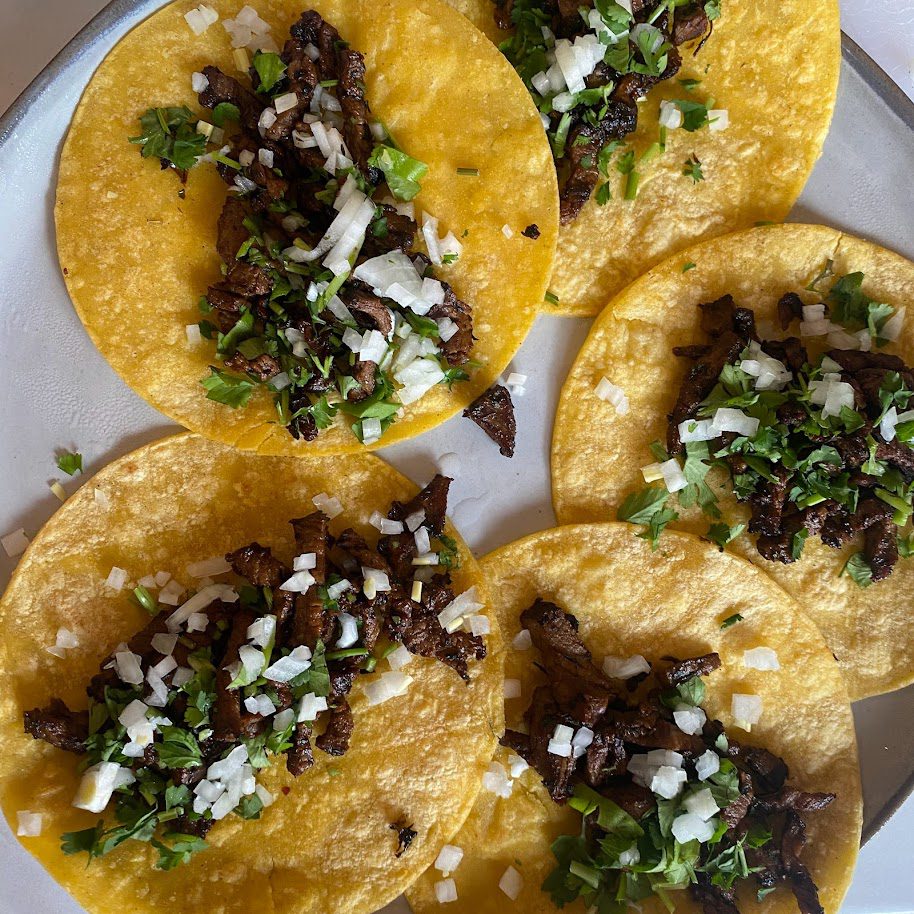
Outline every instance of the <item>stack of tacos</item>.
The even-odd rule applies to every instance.
[[[312,4],[180,0],[161,9],[117,43],[86,88],[61,154],[55,215],[61,267],[75,307],[93,341],[132,389],[189,430],[114,461],[62,507],[26,551],[1,602],[3,696],[0,806],[25,845],[90,913],[200,909],[370,913],[405,892],[414,911],[554,911],[836,911],[851,880],[863,810],[851,701],[910,683],[914,648],[905,614],[914,509],[914,377],[904,307],[914,294],[914,266],[891,253],[825,227],[751,224],[784,219],[820,153],[836,98],[840,39],[837,3],[657,0],[317,0]],[[498,383],[540,311],[593,316],[606,302],[563,387],[552,443],[552,489],[559,524],[476,560],[446,517],[450,478],[439,473],[418,487],[366,452],[423,433],[463,409],[510,458],[515,452],[517,372]]]

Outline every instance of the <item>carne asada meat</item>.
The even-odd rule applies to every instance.
[[[666,815],[673,824],[666,855],[679,851],[680,842],[698,845],[691,875],[681,878],[706,914],[738,914],[735,883],[717,884],[718,862],[743,848],[750,865],[736,879],[755,879],[760,889],[773,890],[783,883],[794,893],[804,914],[821,912],[817,888],[801,857],[806,841],[805,818],[827,808],[836,796],[831,793],[809,793],[787,784],[788,770],[783,760],[762,747],[745,747],[726,733],[720,721],[708,720],[693,733],[680,728],[678,711],[699,709],[703,691],[690,685],[721,667],[718,653],[682,659],[666,658],[652,665],[651,672],[612,682],[596,667],[578,632],[577,620],[554,604],[538,598],[520,617],[540,657],[533,663],[544,673],[544,682],[534,688],[524,719],[528,733],[508,730],[500,742],[521,756],[536,770],[554,803],[569,802],[584,816],[579,849],[555,851],[558,865],[542,886],[561,907],[578,896],[567,891],[581,884],[580,894],[590,901],[592,888],[608,898],[640,900],[653,893],[653,884],[620,861],[593,870],[596,882],[574,879],[573,861],[603,859],[609,864],[633,841],[630,821],[616,822],[624,810],[656,844],[671,826],[660,824]],[[676,827],[700,795],[713,806],[698,821],[707,822],[707,837],[683,839]],[[700,771],[711,759],[717,762],[712,776]],[[602,706],[596,707],[591,699],[597,690],[603,694]],[[666,780],[672,772],[678,774],[675,787]]]
[[[848,567],[862,585],[887,579],[900,559],[899,538],[913,510],[909,485],[914,479],[914,449],[909,426],[897,429],[889,423],[914,403],[914,371],[897,355],[868,350],[879,342],[856,332],[864,349],[826,349],[818,337],[759,340],[753,311],[738,307],[730,295],[699,305],[701,327],[708,341],[674,348],[674,354],[691,362],[681,382],[674,407],[668,417],[667,448],[675,458],[688,450],[681,439],[704,425],[712,428],[697,439],[709,451],[702,463],[728,469],[736,496],[750,507],[749,532],[757,535],[756,549],[766,560],[788,564],[800,559],[807,538],[819,536],[827,546],[840,549],[856,541],[861,550]],[[785,331],[796,319],[804,320],[804,299],[790,291],[777,302],[778,321]],[[756,424],[756,432],[715,432],[711,421],[721,408]],[[833,289],[847,278],[841,277],[823,298],[825,313],[839,314]],[[820,342],[819,354],[813,358],[806,347]],[[814,321],[804,321],[799,330],[808,334]]]
[[[400,554],[391,534],[380,535],[375,546],[351,527],[333,537],[328,516],[319,510],[290,521],[295,544],[288,563],[256,541],[226,554],[224,559],[243,584],[208,584],[177,608],[163,607],[127,644],[119,644],[87,686],[90,710],[72,710],[58,698],[23,714],[24,731],[58,748],[85,757],[86,778],[100,777],[100,765],[113,765],[124,789],[113,794],[121,823],[157,810],[165,792],[150,799],[145,785],[161,781],[189,791],[167,830],[203,838],[218,820],[234,811],[249,817],[257,801],[268,802],[256,782],[256,771],[283,753],[287,770],[297,778],[314,766],[316,751],[335,758],[346,754],[358,729],[347,697],[359,675],[372,672],[389,647],[404,645],[413,653],[439,660],[468,682],[471,663],[486,656],[484,639],[460,628],[448,632],[438,616],[456,597],[450,571],[459,558],[444,531],[449,478],[438,476],[408,502],[392,502],[388,518],[410,522],[398,537],[411,543],[414,550]],[[438,564],[412,565],[417,534],[440,550]],[[90,780],[84,792],[93,799],[76,803],[98,814],[110,802],[103,797],[96,809],[96,781]],[[387,580],[370,578],[373,570]]]
[[[464,412],[464,416],[473,420],[498,446],[501,455],[510,458],[514,455],[516,428],[513,403],[509,391],[503,386],[496,383],[476,399]]]

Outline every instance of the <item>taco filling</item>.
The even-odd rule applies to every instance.
[[[215,239],[224,274],[198,302],[204,319],[187,329],[190,341],[214,340],[217,364],[201,382],[208,398],[234,408],[246,406],[257,385],[266,386],[274,399],[279,421],[295,439],[312,440],[340,414],[360,441],[372,445],[408,406],[437,386],[469,379],[474,336],[472,311],[437,274],[438,267],[457,261],[462,245],[450,232],[440,239],[438,219],[425,212],[421,230],[425,252],[414,250],[419,229],[414,201],[428,167],[399,148],[382,124],[372,117],[365,91],[365,61],[317,12],[308,11],[294,25],[282,51],[235,49],[239,79],[208,65],[191,80],[201,106],[212,113],[200,118],[186,107],[152,108],[141,117],[142,133],[132,139],[144,155],[181,174],[203,162],[214,166],[229,187]],[[231,26],[248,40],[253,30],[267,25],[247,6]],[[263,31],[259,44],[269,47],[273,40]]]
[[[229,814],[255,820],[275,799],[257,777],[281,755],[290,774],[299,776],[315,764],[313,744],[331,758],[347,752],[356,724],[347,698],[357,677],[372,672],[383,657],[391,669],[366,681],[363,690],[370,706],[406,692],[413,678],[401,669],[416,655],[438,659],[466,681],[470,662],[485,658],[488,623],[473,588],[456,595],[450,577],[457,551],[444,529],[449,478],[438,476],[409,503],[394,502],[386,518],[377,514],[370,520],[381,532],[374,547],[351,527],[334,538],[328,528],[334,500],[323,498],[323,509],[292,522],[297,552],[290,565],[256,542],[206,562],[199,572],[237,575],[233,583],[209,583],[182,602],[182,588],[160,590],[157,600],[142,584],[134,592],[136,600],[154,616],[144,629],[114,650],[88,685],[89,709],[75,712],[58,699],[24,714],[26,733],[79,756],[83,777],[72,805],[101,815],[113,801],[114,824],[100,820],[95,827],[62,835],[62,852],[101,857],[129,839],[151,842],[159,852],[158,867],[170,870],[205,848],[208,830]],[[405,853],[416,832],[403,822],[392,836],[391,853]]]
[[[645,481],[665,483],[631,495],[619,509],[619,519],[648,525],[653,542],[677,515],[672,500],[684,507],[700,506],[713,521],[707,535],[722,547],[743,532],[744,526],[721,523],[716,494],[704,479],[713,467],[725,470],[728,489],[751,509],[748,531],[757,535],[756,548],[765,559],[788,564],[800,560],[807,539],[817,536],[829,547],[860,546],[843,568],[861,587],[887,578],[900,558],[914,554],[914,534],[909,530],[914,504],[914,403],[914,371],[900,356],[874,351],[899,338],[906,310],[872,300],[863,291],[864,274],[857,272],[834,279],[829,265],[803,293],[789,292],[779,300],[777,310],[782,333],[796,325],[799,335],[773,339],[758,330],[753,310],[739,307],[730,295],[698,306],[706,343],[673,348],[674,354],[690,363],[669,418],[666,445],[652,445],[656,462],[642,469]],[[816,291],[830,281],[828,291]]]
[[[581,897],[591,910],[616,911],[656,894],[672,912],[677,891],[687,890],[708,914],[738,914],[735,898],[738,885],[752,879],[760,899],[787,883],[803,914],[822,914],[817,888],[801,858],[806,839],[806,816],[828,806],[836,798],[834,793],[807,793],[790,784],[786,762],[764,748],[741,745],[701,708],[706,690],[702,679],[721,666],[717,653],[684,659],[665,658],[650,665],[643,657],[607,657],[600,670],[577,632],[577,619],[554,604],[538,599],[520,616],[548,680],[535,690],[525,717],[529,732],[507,731],[502,742],[536,770],[553,800],[581,812],[581,833],[560,836],[551,847],[558,863],[541,887],[559,908]],[[762,713],[759,695],[733,695],[734,716],[747,731]],[[776,654],[766,647],[745,652],[744,664],[760,669],[778,669]]]
[[[569,3],[562,0],[495,0],[495,20],[499,28],[513,30],[512,36],[498,45],[527,85],[536,102],[549,137],[560,178],[561,224],[573,222],[596,189],[598,205],[606,205],[611,195],[607,180],[612,157],[638,125],[638,104],[656,84],[675,78],[682,64],[678,47],[695,42],[695,54],[711,35],[714,20],[720,16],[720,2],[691,2],[687,0],[597,0],[591,3]],[[667,129],[726,129],[729,114],[723,110],[714,110],[714,100],[687,97],[697,88],[699,80],[682,80],[685,98],[660,103],[658,140],[637,157],[632,149],[621,154],[615,166],[625,177],[625,199],[636,198],[642,168],[665,149]],[[692,157],[683,166],[682,175],[696,182],[703,180],[700,161]]]

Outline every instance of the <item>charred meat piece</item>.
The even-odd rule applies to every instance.
[[[226,554],[225,558],[235,573],[245,578],[255,586],[276,588],[291,575],[291,571],[279,560],[274,557],[271,549],[254,542],[231,553]]]
[[[516,424],[513,404],[509,391],[501,385],[495,384],[476,399],[464,412],[464,416],[473,420],[498,446],[501,455],[510,458],[514,455],[516,432]]]
[[[447,501],[451,479],[440,474],[436,474],[428,484],[412,499],[405,503],[394,501],[388,516],[392,520],[403,520],[416,512],[423,511],[425,515],[423,524],[428,527],[431,533],[438,536],[443,532],[446,518]],[[379,543],[384,543],[386,538],[382,537]]]
[[[277,359],[263,352],[252,359],[248,359],[240,351],[224,361],[225,366],[230,370],[251,375],[261,382],[270,380],[281,372],[281,364]]]
[[[247,631],[256,618],[252,612],[243,608],[235,614],[224,656],[216,671],[216,694],[213,721],[214,736],[218,741],[231,742],[254,737],[268,725],[267,719],[243,710],[240,689],[229,689],[233,676],[226,667],[239,661],[239,648],[248,642]]]
[[[380,204],[381,218],[373,223],[367,234],[363,251],[366,256],[371,257],[397,250],[411,254],[417,230],[417,225],[409,216],[400,213],[392,206],[388,204]]]
[[[556,605],[542,600],[538,600],[521,614],[521,624],[529,630],[534,645],[540,652],[543,665],[552,681],[555,698],[563,712],[589,727],[595,724],[606,711],[609,701],[617,692],[609,680],[592,662],[591,655],[578,634],[574,617],[564,612]]]
[[[683,660],[679,660],[675,658],[666,658],[662,661],[654,664],[653,671],[662,688],[673,688],[688,681],[696,676],[705,676],[718,669],[721,664],[720,657],[716,652]]]
[[[558,724],[574,724],[573,720],[563,713],[556,702],[549,686],[540,686],[535,689],[527,716],[530,731],[527,761],[541,777],[545,786],[554,801],[561,804],[566,802],[573,790],[572,778],[577,762],[571,757],[559,756],[548,751],[548,746]]]
[[[346,144],[362,174],[375,184],[378,176],[367,164],[374,145],[369,125],[369,110],[364,91],[365,64],[363,54],[348,48],[340,48],[337,53],[337,58],[339,78],[338,95],[344,118],[344,136]]]
[[[633,132],[637,125],[637,113],[634,99],[621,98],[615,97],[606,103],[607,111],[597,125],[583,124],[573,129],[569,136],[567,151],[570,169],[561,191],[560,208],[561,225],[569,224],[578,216],[593,192],[599,180],[598,159],[600,151],[610,141],[621,138]]]
[[[779,301],[777,306],[779,322],[782,330],[787,330],[791,323],[797,320],[802,320],[803,312],[803,302],[799,295],[790,291],[784,295]]]
[[[353,313],[360,325],[375,329],[386,337],[393,331],[393,318],[390,310],[377,296],[361,290],[357,290],[346,303],[348,307]]]
[[[474,341],[472,311],[470,305],[458,299],[449,284],[443,283],[445,295],[444,302],[433,306],[426,315],[432,320],[449,319],[456,325],[456,331],[448,340],[440,342],[440,348],[450,366],[459,366],[468,362]]]
[[[398,844],[395,856],[397,858],[401,857],[410,847],[418,832],[412,825],[405,824],[405,820],[400,820],[389,825],[390,829],[396,831]]]
[[[693,4],[683,9],[677,9],[672,32],[672,40],[674,45],[678,46],[704,37],[710,28],[710,21],[702,5],[698,4]]]
[[[243,224],[248,215],[247,211],[243,203],[236,197],[228,196],[223,207],[217,226],[217,250],[222,260],[229,265],[235,262],[240,246],[249,239],[250,231]]]
[[[257,266],[236,260],[231,266],[223,282],[218,285],[219,288],[232,294],[246,298],[250,298],[269,294],[273,287],[273,281],[265,270]]]
[[[872,581],[877,582],[883,580],[891,574],[899,558],[898,542],[895,523],[892,518],[883,518],[869,527],[865,534],[863,552],[865,558],[872,571]]]
[[[311,733],[311,726],[306,722],[300,722],[295,725],[293,732],[293,746],[288,750],[286,764],[288,772],[294,776],[299,776],[312,766],[314,762],[310,739]]]
[[[72,712],[63,701],[54,697],[47,707],[26,711],[24,715],[25,732],[62,750],[79,754],[85,752],[85,742],[88,737],[89,716],[87,711]]]
[[[324,733],[317,737],[316,742],[318,748],[329,755],[342,756],[349,749],[349,743],[354,727],[352,712],[347,701],[343,698],[331,711]]]
[[[265,101],[261,101],[254,93],[246,89],[234,78],[225,74],[216,66],[205,66],[202,72],[209,84],[198,96],[199,104],[209,109],[215,109],[219,104],[226,103],[233,104],[239,109],[241,116],[241,124],[247,132],[256,134],[261,113],[266,106]]]

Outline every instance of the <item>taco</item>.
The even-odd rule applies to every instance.
[[[287,0],[263,0],[254,8],[225,0],[197,7],[183,0],[156,12],[119,42],[97,70],[78,107],[61,156],[56,213],[59,258],[74,305],[95,344],[130,386],[157,408],[192,430],[224,443],[273,455],[354,452],[414,436],[463,409],[492,384],[521,344],[546,290],[556,242],[558,205],[548,167],[550,154],[533,105],[506,61],[467,21],[436,0],[324,1],[305,9]]]
[[[2,700],[0,799],[7,820],[30,852],[92,914],[173,910],[372,911],[398,895],[430,863],[467,816],[502,725],[500,638],[485,614],[485,586],[473,558],[444,517],[449,479],[437,477],[422,491],[370,455],[305,459],[258,457],[185,434],[141,448],[104,469],[61,508],[25,553],[0,606],[0,664],[8,681]]]
[[[582,3],[559,0],[448,0],[493,40],[516,68],[539,108],[559,173],[562,229],[546,310],[563,314],[595,316],[610,298],[654,264],[692,243],[766,220],[782,221],[799,195],[821,151],[835,105],[840,65],[839,7],[836,0],[813,4],[800,0],[762,0],[750,3],[719,0],[592,0]]]
[[[845,683],[816,627],[778,586],[751,565],[684,534],[669,534],[662,556],[620,524],[568,526],[536,534],[494,552],[481,563],[491,587],[501,595],[498,616],[508,647],[505,685],[507,730],[467,823],[407,895],[416,914],[441,910],[438,901],[456,897],[446,910],[482,912],[623,911],[633,904],[646,912],[836,912],[849,884],[859,843],[862,808],[853,721]]]
[[[553,491],[557,515],[563,522],[617,519],[644,524],[655,543],[667,525],[697,533],[752,560],[780,583],[816,621],[845,673],[853,699],[901,687],[914,679],[914,640],[909,622],[909,598],[914,572],[911,524],[914,471],[914,413],[908,405],[914,393],[914,338],[904,310],[914,296],[914,265],[895,254],[827,227],[784,225],[758,228],[694,247],[654,269],[615,299],[592,330],[563,388],[553,439]]]

